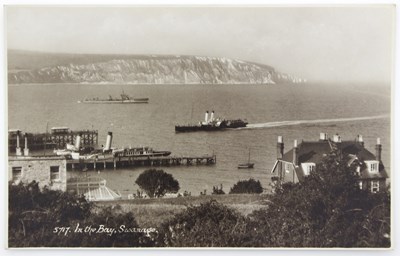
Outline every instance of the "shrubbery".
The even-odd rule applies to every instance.
[[[263,192],[263,189],[259,180],[255,181],[255,180],[251,178],[252,179],[237,182],[231,189],[229,193],[232,194],[248,193],[249,194],[259,194]]]
[[[240,246],[247,240],[246,229],[246,219],[235,211],[215,201],[211,201],[199,206],[189,208],[161,226],[158,241],[158,246],[187,247],[229,247]]]
[[[256,211],[251,215],[249,224],[255,228],[255,244],[260,246],[283,247],[390,247],[390,200],[388,191],[375,194],[368,191],[361,190],[357,187],[356,178],[353,174],[353,167],[348,167],[346,160],[341,160],[336,151],[325,158],[322,164],[318,165],[317,172],[313,172],[301,183],[294,184],[289,183],[279,188],[271,198],[267,209]]]
[[[20,184],[16,186],[9,184],[9,218],[8,235],[9,247],[107,247],[114,246],[125,247],[152,246],[151,240],[142,233],[125,233],[110,235],[110,236],[105,233],[92,232],[90,235],[86,232],[76,232],[77,226],[84,228],[90,226],[97,229],[101,224],[108,228],[119,228],[121,224],[130,227],[138,227],[134,217],[131,213],[119,213],[109,208],[102,209],[95,211],[94,206],[86,201],[83,197],[74,195],[64,192],[45,189],[42,192],[39,188],[38,183],[34,182],[26,185]]]
[[[132,227],[138,226],[132,214],[109,208],[94,211],[93,206],[83,198],[60,192],[46,190],[40,191],[36,182],[28,185],[9,186],[9,247],[30,246],[34,247],[45,246],[83,247],[100,246],[126,246],[137,247],[141,246],[194,247],[297,247],[391,247],[390,192],[373,193],[359,189],[356,184],[357,177],[353,175],[353,169],[334,152],[324,159],[323,163],[317,166],[317,172],[312,172],[300,183],[289,183],[277,188],[275,193],[269,197],[264,208],[245,216],[226,206],[213,201],[196,206],[192,206],[156,227],[159,231],[150,238],[142,233],[127,233],[110,236],[102,234],[76,234],[68,236],[57,235],[53,233],[54,228],[62,226],[89,225],[97,226],[101,224],[113,227],[124,225]],[[236,192],[263,191],[259,182],[251,179],[247,181],[240,181],[232,188],[231,193]],[[154,195],[163,195],[159,190],[154,190]],[[166,177],[162,174],[158,177]]]

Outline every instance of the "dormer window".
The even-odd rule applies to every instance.
[[[304,171],[304,175],[308,175],[312,172],[310,171],[315,171],[316,164],[314,163],[302,163],[302,168]]]
[[[365,163],[367,166],[368,171],[372,173],[378,173],[379,171],[379,161],[365,161]]]

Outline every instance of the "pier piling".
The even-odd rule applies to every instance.
[[[216,155],[211,156],[191,157],[159,156],[155,157],[132,156],[120,157],[110,157],[102,159],[103,169],[111,168],[115,169],[123,167],[144,166],[179,166],[185,163],[187,166],[196,165],[203,165],[201,164],[209,165],[216,164]],[[77,168],[76,164],[78,163],[81,169],[83,165],[86,169],[98,169],[99,160],[95,158],[90,159],[78,159],[80,160],[68,159],[67,162],[67,169],[75,170]]]

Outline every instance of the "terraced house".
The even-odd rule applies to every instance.
[[[362,136],[358,135],[354,141],[342,141],[340,135],[334,135],[332,139],[328,138],[327,133],[321,133],[319,141],[302,141],[299,145],[295,139],[293,148],[284,153],[284,145],[282,136],[278,136],[277,149],[277,159],[272,169],[271,173],[275,174],[272,179],[278,186],[283,183],[288,182],[298,183],[302,181],[311,171],[316,170],[318,164],[322,162],[323,158],[329,154],[335,147],[340,151],[343,158],[347,160],[348,165],[356,164],[356,173],[358,176],[358,184],[361,189],[369,190],[374,193],[378,192],[382,190],[386,190],[386,182],[388,175],[381,160],[382,146],[378,137],[375,147],[375,155],[369,151],[364,146],[364,142]]]

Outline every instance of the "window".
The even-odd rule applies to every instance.
[[[379,172],[379,162],[377,161],[365,161],[366,164],[369,171],[370,172],[375,173]]]
[[[378,172],[378,164],[376,163],[371,163],[371,167],[370,168],[371,172]]]
[[[12,167],[12,181],[17,182],[15,181],[20,181],[22,177],[22,167]]]
[[[379,192],[379,181],[371,181],[371,192],[375,193],[378,192]]]
[[[359,188],[361,191],[363,188],[363,182],[361,181],[358,182]]]
[[[60,179],[60,175],[59,166],[51,166],[50,169],[50,180],[53,181],[59,181]]]
[[[304,175],[308,175],[312,172],[310,171],[315,171],[315,165],[316,167],[315,163],[304,163],[303,162],[302,167],[304,171]]]

